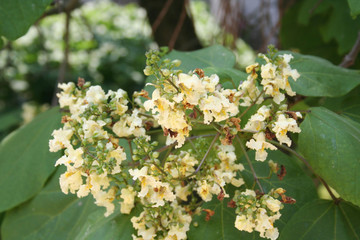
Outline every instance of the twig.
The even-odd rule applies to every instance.
[[[58,88],[57,88],[59,84],[64,82],[66,74],[68,62],[69,54],[69,40],[70,26],[71,12],[66,12],[65,28],[64,35],[64,45],[65,43],[64,50],[64,55],[62,63],[59,70],[59,74],[58,77],[53,96],[51,105],[54,106],[56,106],[58,102],[57,94],[58,90]]]
[[[358,32],[358,36],[356,41],[353,47],[349,53],[345,56],[343,60],[339,65],[340,66],[346,68],[347,68],[353,65],[355,61],[357,56],[358,56],[360,49],[360,32]]]
[[[49,10],[42,15],[37,21],[39,21],[46,17],[53,15],[59,14],[65,12],[65,13],[70,12],[71,12],[77,8],[78,8],[82,5],[80,1],[78,0],[71,0],[65,5],[60,5]]]
[[[174,48],[176,41],[178,38],[180,32],[182,28],[183,24],[185,20],[186,14],[186,5],[188,4],[188,0],[185,0],[183,6],[182,11],[177,24],[174,31],[168,44],[170,50],[172,50]]]
[[[240,137],[237,135],[236,134],[236,139],[237,139],[242,150],[248,163],[250,168],[253,175],[253,177],[259,187],[261,192],[264,193],[264,191],[261,185],[258,177],[257,176],[250,159],[242,142],[241,141]]]
[[[306,159],[301,155],[297,152],[289,147],[288,147],[277,142],[272,140],[269,140],[267,141],[278,147],[293,154],[294,155],[304,163],[307,167],[319,180],[325,187],[333,200],[336,204],[340,202],[341,199],[336,197],[333,193],[328,185],[325,180],[318,175],[313,169]]]
[[[131,156],[130,157],[130,158],[133,163],[133,152],[131,143],[131,139],[127,139],[127,141],[128,143]]]
[[[167,0],[167,2],[166,2],[158,16],[152,26],[152,33],[154,34],[161,23],[163,19],[168,11],[173,1],[174,0]]]
[[[249,110],[254,106],[264,92],[264,91],[263,89],[251,105],[243,112],[241,114],[239,117],[240,120],[248,111]]]
[[[200,169],[205,160],[209,154],[217,139],[219,138],[220,134],[221,133],[217,133],[213,140],[212,141],[207,151],[204,156],[199,165],[195,171],[186,177],[188,178],[196,174]]]

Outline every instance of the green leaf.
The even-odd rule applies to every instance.
[[[318,105],[325,107],[341,115],[359,123],[360,123],[360,86],[358,86],[349,93],[344,96],[337,98],[321,98],[318,103]]]
[[[300,74],[299,78],[296,82],[291,79],[289,81],[292,88],[296,93],[306,96],[319,96],[338,97],[346,94],[358,85],[360,84],[360,71],[356,70],[351,70],[336,66],[324,59],[315,56],[303,55],[296,53],[291,53],[295,58],[289,62],[293,69],[297,69]],[[280,54],[289,53],[281,51]]]
[[[209,67],[204,69],[205,75],[209,76],[212,74],[216,74],[220,77],[220,82],[225,89],[236,89],[240,86],[239,85],[241,82],[246,80],[248,75],[246,73],[236,69],[232,68],[225,68],[213,67]]]
[[[53,1],[51,0],[35,0],[31,1],[13,0],[10,1],[6,0],[0,0],[0,35],[4,36],[10,40],[14,40],[25,34],[27,32],[31,25],[35,23],[43,13],[48,5]]]
[[[186,52],[182,52],[174,50],[169,53],[166,57],[172,59],[172,60],[177,59],[181,60],[181,64],[180,69],[186,72],[194,70],[195,68],[199,68],[203,69],[209,67],[230,68],[234,66],[236,61],[234,55],[231,51],[224,47],[220,45],[216,45],[195,51]]]
[[[27,200],[35,195],[43,186],[47,179],[54,170],[54,164],[59,155],[54,153],[49,152],[48,144],[52,131],[60,126],[60,114],[58,108],[54,108],[40,115],[30,123],[20,128],[9,135],[1,142],[0,147],[0,212],[11,208]]]
[[[282,215],[280,219],[275,222],[275,226],[279,228],[280,231],[295,212],[296,212],[306,203],[317,197],[316,190],[312,181],[302,170],[289,156],[279,151],[269,152],[268,159],[272,159],[280,165],[284,165],[287,171],[287,174],[281,182],[275,175],[270,179],[264,179],[260,180],[265,192],[267,192],[273,188],[283,187],[287,191],[287,195],[293,197],[298,201],[293,205],[286,205],[281,212]],[[233,209],[227,207],[227,202],[231,199],[225,199],[221,202],[215,198],[210,202],[204,204],[203,208],[207,208],[215,211],[214,216],[208,221],[204,221],[205,215],[203,212],[201,216],[195,216],[193,222],[198,222],[198,227],[191,226],[190,232],[188,234],[189,239],[225,240],[248,239],[261,239],[258,232],[249,233],[240,231],[234,227],[234,224],[236,216]],[[247,188],[251,189],[254,183],[252,174],[243,156],[241,162],[244,163],[245,169],[241,174],[245,181]],[[269,168],[266,163],[253,161],[254,168],[259,177],[267,177],[269,174]],[[255,154],[251,151],[249,155],[250,159],[254,159]],[[234,188],[227,192],[232,196]]]
[[[333,201],[323,200],[314,200],[301,208],[288,223],[280,236],[280,240],[285,240],[289,239],[296,240],[305,239],[309,240],[330,239],[340,240],[351,239],[360,239],[360,209],[357,207],[342,201],[337,206]]]
[[[360,1],[356,0],[348,0],[348,2],[351,12],[352,17],[355,17],[360,14]]]
[[[22,109],[20,108],[18,108],[5,113],[3,113],[1,114],[0,119],[1,124],[0,127],[0,131],[4,131],[13,126],[20,123],[22,119],[21,120],[21,115]]]
[[[133,232],[132,225],[130,221],[131,217],[137,213],[138,209],[133,210],[132,215],[121,215],[118,206],[115,210],[115,213],[108,217],[104,217],[105,208],[96,206],[92,197],[78,198],[74,195],[66,195],[60,191],[59,178],[60,174],[64,172],[64,167],[60,167],[43,190],[32,200],[8,212],[5,217],[3,224],[1,228],[1,233],[4,240],[33,239],[61,240],[68,239],[84,240],[99,239],[121,239],[125,240],[130,239]]]
[[[301,126],[301,132],[299,135],[299,147],[301,152],[311,165],[316,173],[320,175],[327,183],[337,191],[342,198],[359,206],[360,204],[360,180],[359,176],[360,166],[360,156],[358,152],[360,144],[360,124],[346,118],[338,115],[322,107],[311,108],[311,113],[307,114],[305,119]]]

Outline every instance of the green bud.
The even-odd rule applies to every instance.
[[[171,72],[169,71],[171,70],[165,69],[160,70],[162,71],[162,73],[165,77],[169,76]]]
[[[181,65],[181,61],[177,59],[176,59],[172,61],[172,63],[175,67],[179,67]]]
[[[144,70],[143,71],[146,76],[148,76],[152,75],[152,68],[150,66],[146,66]]]
[[[159,152],[153,152],[152,155],[153,158],[158,158],[159,156]]]

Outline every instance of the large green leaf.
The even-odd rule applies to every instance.
[[[196,68],[216,67],[223,68],[232,68],[235,64],[235,56],[231,51],[224,47],[220,45],[216,45],[195,51],[186,52],[182,52],[174,50],[165,57],[172,59],[177,59],[181,60],[182,64],[181,63],[180,69],[187,72]]]
[[[274,152],[270,152],[268,158],[271,159],[281,165],[284,165],[287,171],[287,174],[281,182],[275,175],[270,179],[262,179],[261,183],[266,193],[273,188],[281,187],[287,190],[287,195],[293,197],[298,201],[293,205],[286,205],[282,211],[281,209],[282,217],[276,221],[275,226],[279,228],[280,232],[286,223],[291,217],[297,211],[306,203],[317,197],[316,191],[313,182],[291,158],[285,154],[279,151]],[[191,230],[188,234],[189,239],[225,240],[248,239],[261,239],[258,232],[253,233],[241,232],[234,227],[234,223],[236,217],[233,209],[227,207],[228,198],[221,202],[215,198],[210,202],[205,204],[204,207],[215,211],[214,215],[207,223],[204,219],[204,214],[194,217],[193,222],[198,222],[198,227],[191,226]],[[246,184],[246,188],[252,188],[254,181],[251,173],[244,157],[240,161],[244,163],[245,169],[242,174]],[[254,168],[259,177],[266,177],[269,173],[269,168],[266,163],[260,162],[254,162]],[[250,151],[249,158],[254,159],[254,153]],[[229,194],[233,193],[230,189]]]
[[[342,198],[360,206],[360,180],[359,176],[360,166],[360,156],[358,151],[360,144],[360,124],[349,119],[338,115],[322,107],[316,108],[311,108],[311,113],[307,114],[305,119],[301,126],[301,132],[299,136],[299,146],[300,150],[316,172],[332,187],[339,193]]]
[[[290,78],[290,82],[292,89],[297,93],[306,96],[321,96],[336,97],[344,95],[360,84],[360,71],[356,70],[351,70],[336,66],[324,59],[317,57],[295,53],[291,53],[295,58],[289,63],[293,69],[297,69],[300,74],[300,78],[295,82]],[[287,53],[289,52],[280,52],[280,54]]]
[[[23,35],[27,32],[31,25],[35,23],[43,13],[48,5],[53,1],[51,0],[34,0],[30,1],[14,0],[0,0],[0,36],[2,35],[10,40],[14,40]]]
[[[241,82],[246,80],[248,75],[244,72],[241,71],[237,69],[231,68],[230,68],[209,67],[204,69],[205,75],[210,76],[211,74],[215,74],[219,75],[221,86],[227,89],[237,89],[239,86]]]
[[[351,11],[351,15],[354,17],[355,17],[360,14],[360,1],[356,0],[348,0],[348,3]]]
[[[54,170],[55,161],[59,156],[59,154],[49,152],[48,144],[53,130],[59,127],[60,123],[60,114],[57,107],[41,114],[31,122],[15,131],[5,138],[0,145],[0,211],[9,209],[21,203],[34,196],[43,186],[47,179]]]
[[[115,213],[108,217],[104,217],[105,208],[94,205],[94,199],[90,196],[80,199],[73,195],[66,195],[61,192],[59,184],[59,175],[65,171],[62,166],[51,179],[45,188],[32,200],[8,212],[5,217],[1,230],[1,235],[4,240],[33,239],[62,240],[66,239],[73,240],[73,239],[80,240],[103,239],[107,240],[116,239],[121,239],[125,240],[130,239],[133,232],[130,219],[137,211],[133,211],[132,215],[121,215],[118,205],[115,211]]]
[[[349,93],[344,96],[336,98],[320,98],[317,105],[320,105],[329,109],[335,112],[351,119],[359,123],[360,123],[360,86],[358,86]]]
[[[293,217],[288,223],[280,236],[280,240],[286,240],[290,239],[294,240],[303,239],[311,240],[328,239],[341,240],[360,239],[360,209],[357,207],[343,201],[336,205],[333,201],[323,200],[315,200],[302,207]]]

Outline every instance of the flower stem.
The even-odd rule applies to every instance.
[[[255,181],[259,187],[262,193],[264,193],[264,191],[260,183],[259,179],[256,174],[255,169],[254,169],[250,159],[242,142],[241,141],[240,137],[237,135],[236,134],[236,139],[237,139],[242,150],[248,163],[250,168],[253,175],[253,177]]]

